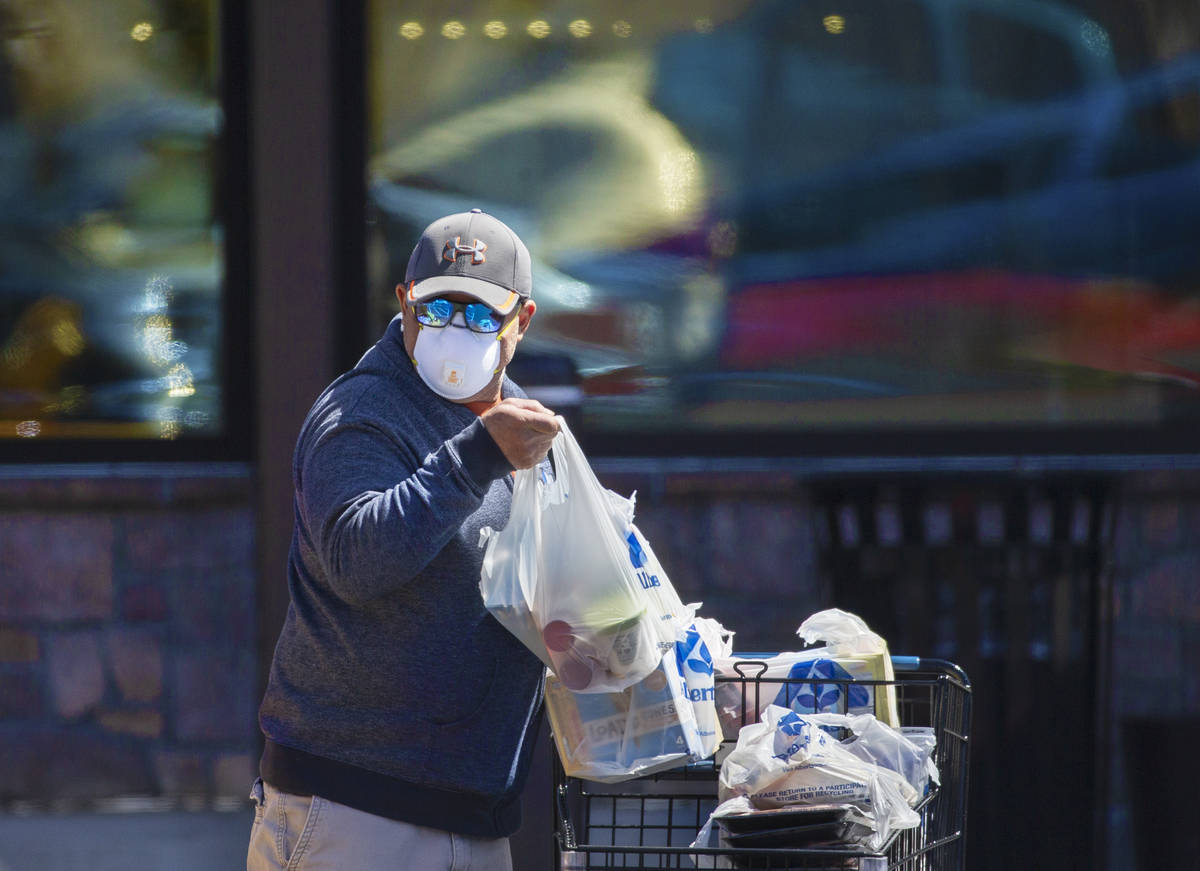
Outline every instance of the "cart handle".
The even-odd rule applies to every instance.
[[[959,665],[945,659],[913,656],[903,656],[891,655],[891,659],[894,671],[899,672],[938,672],[948,675],[961,684],[965,689],[970,690],[971,686],[968,676]],[[761,661],[769,659],[777,654],[757,652],[733,652],[732,659],[751,661]]]
[[[896,672],[935,671],[949,675],[961,683],[965,689],[970,689],[971,685],[965,670],[959,665],[944,659],[912,656],[891,656],[893,668]]]

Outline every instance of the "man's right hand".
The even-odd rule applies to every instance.
[[[554,437],[560,429],[558,420],[553,413],[536,400],[525,398],[506,398],[480,415],[485,427],[514,468],[519,469],[534,467],[546,457]]]

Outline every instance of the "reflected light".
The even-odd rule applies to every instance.
[[[570,22],[568,29],[572,36],[579,38],[586,38],[590,36],[592,32],[592,26],[589,21],[582,19],[577,19]]]
[[[145,319],[142,332],[142,346],[145,356],[153,363],[161,365],[177,360],[187,349],[185,343],[172,341],[173,327],[171,319],[164,315],[153,315]]]
[[[713,23],[711,18],[703,17],[695,20],[693,26],[697,33],[706,34],[713,32]]]
[[[1080,32],[1081,38],[1088,50],[1097,55],[1108,55],[1111,51],[1111,45],[1109,37],[1105,29],[1094,21],[1088,21],[1081,25]]]
[[[466,28],[462,23],[456,20],[452,20],[445,23],[441,29],[441,35],[445,38],[453,40],[459,39],[466,34]]]
[[[179,408],[167,407],[158,409],[159,427],[159,434],[161,439],[175,439],[182,433],[182,414]]]
[[[54,346],[65,356],[78,356],[84,349],[85,344],[83,336],[73,322],[65,318],[56,322],[51,329],[51,339]]]
[[[47,411],[55,413],[69,413],[79,409],[86,398],[86,389],[81,385],[68,385],[61,390],[57,401],[46,406]]]
[[[405,39],[410,40],[414,40],[419,38],[425,33],[422,25],[414,21],[411,21],[402,23],[398,29],[398,34]]]
[[[169,280],[162,276],[155,275],[151,277],[147,282],[145,289],[142,310],[150,312],[164,310],[170,302],[173,288]]]
[[[659,174],[663,197],[663,204],[669,213],[678,214],[688,209],[692,202],[692,194],[696,186],[698,171],[698,164],[696,152],[686,149],[670,149],[662,154],[659,165]]]
[[[506,24],[502,21],[496,20],[487,22],[484,26],[483,31],[486,36],[492,39],[500,39],[506,37],[508,30]]]
[[[178,364],[170,369],[166,377],[168,388],[168,396],[178,398],[191,396],[195,394],[195,389],[193,375],[186,365]]]
[[[843,16],[834,14],[825,16],[822,20],[823,27],[829,34],[840,34],[844,32],[845,28],[845,21]]]
[[[699,274],[688,279],[683,285],[684,300],[674,327],[672,337],[680,354],[686,358],[695,358],[706,353],[715,347],[719,340],[719,326],[722,322],[721,312],[726,296],[723,284],[715,275]]]
[[[549,249],[582,247],[592,250],[648,245],[648,241],[692,231],[702,214],[706,200],[705,165],[678,128],[652,106],[647,95],[653,87],[654,66],[648,57],[584,65],[565,78],[453,116],[446,121],[404,138],[400,143],[372,159],[368,169],[372,176],[392,178],[435,173],[449,161],[478,158],[478,150],[495,138],[547,128],[567,130],[574,136],[602,135],[620,154],[594,158],[593,171],[575,174],[548,193],[539,192],[540,208],[545,215],[538,244]],[[587,203],[587,209],[576,209],[572,203]]]
[[[529,35],[536,39],[541,39],[547,37],[551,31],[550,25],[544,20],[539,19],[530,22],[526,29]]]
[[[721,221],[711,228],[707,236],[706,241],[710,251],[714,256],[726,258],[730,257],[736,252],[737,236],[737,230],[735,225],[728,221]]]
[[[16,434],[21,437],[26,438],[32,438],[38,436],[41,431],[41,426],[39,421],[35,420],[27,420],[16,423]]]
[[[619,38],[628,38],[632,33],[632,26],[626,21],[622,20],[618,20],[612,24],[612,32]]]
[[[144,42],[149,40],[154,34],[154,28],[152,24],[145,21],[136,23],[131,30],[130,35],[135,41]]]

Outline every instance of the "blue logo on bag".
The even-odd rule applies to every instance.
[[[627,536],[627,540],[629,547],[629,555],[632,565],[636,568],[643,568],[645,564],[645,554],[637,538],[635,533],[631,531]]]
[[[714,669],[711,654],[695,628],[691,627],[686,632],[683,640],[676,642],[676,661],[680,677],[686,679],[684,667],[685,663],[692,673],[705,679],[713,675]],[[695,688],[689,688],[687,693],[690,700],[694,702],[710,700],[715,698],[715,687],[711,685]]]
[[[871,706],[871,697],[867,688],[857,684],[815,683],[790,684],[783,687],[773,703],[804,713],[813,713],[833,710],[844,712]],[[834,661],[827,659],[819,659],[808,663],[803,662],[794,664],[786,677],[791,679],[853,680],[852,675]],[[847,709],[839,708],[843,686],[847,688]]]
[[[658,576],[645,571],[646,559],[645,553],[640,544],[635,533],[631,531],[626,538],[629,548],[629,555],[632,566],[640,570],[636,573],[640,584],[645,589],[662,586]]]
[[[808,747],[812,741],[813,731],[809,723],[792,711],[786,714],[777,721],[774,742],[775,752],[774,757],[785,761],[797,752]],[[818,732],[818,743],[821,747],[826,743],[824,734]]]

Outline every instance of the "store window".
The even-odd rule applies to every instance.
[[[938,432],[954,450],[973,451],[988,433],[1052,434],[1059,449],[1094,450],[1096,431],[1113,433],[1120,451],[1165,445],[1200,422],[1200,248],[1192,239],[1200,204],[1200,124],[1191,95],[1200,79],[1200,33],[1154,33],[1154,16],[1132,31],[1100,2],[746,2],[547,6],[498,2],[458,4],[452,12],[398,0],[368,3],[370,291],[378,328],[396,311],[391,293],[420,229],[439,214],[481,206],[508,222],[530,243],[538,317],[517,358],[546,363],[521,369],[523,379],[574,383],[584,430],[637,453],[648,438],[774,434],[800,452],[848,450],[841,434],[859,434],[870,453],[907,449],[877,437]],[[1011,441],[999,449],[1037,448],[1038,443]]]
[[[228,435],[223,345],[226,262],[217,189],[217,164],[224,119],[218,96],[218,0],[0,0],[0,445],[66,440],[75,443],[210,440]]]

